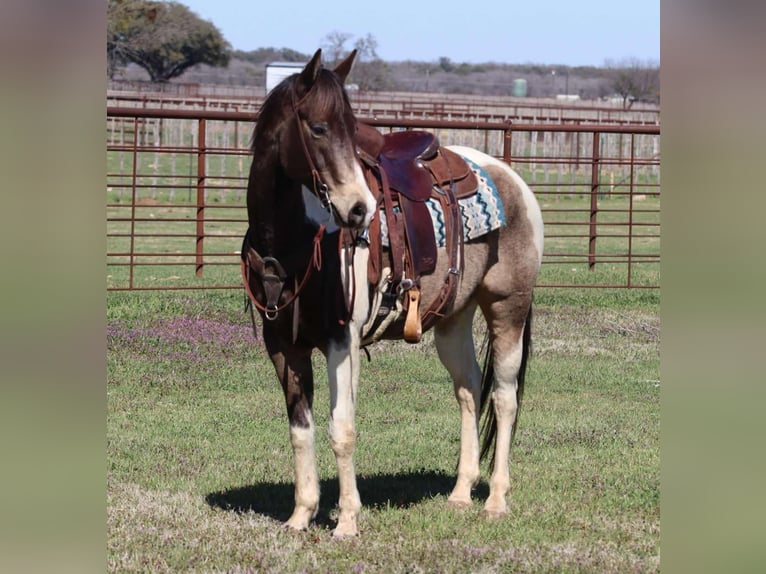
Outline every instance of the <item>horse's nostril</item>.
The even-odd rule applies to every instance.
[[[361,202],[357,202],[350,210],[349,219],[349,223],[355,226],[359,226],[363,224],[367,213],[367,210],[365,204]]]

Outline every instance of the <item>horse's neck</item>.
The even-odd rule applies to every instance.
[[[308,231],[304,206],[300,184],[277,174],[263,174],[252,175],[248,191],[248,214],[253,246],[260,255],[278,257],[299,251]]]

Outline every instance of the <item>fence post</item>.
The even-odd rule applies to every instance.
[[[196,276],[201,278],[203,274],[204,256],[204,224],[205,202],[206,138],[206,120],[202,117],[198,122],[198,141],[197,164],[197,196],[196,203],[197,207],[196,228]]]
[[[511,162],[511,154],[512,132],[512,124],[511,120],[506,120],[506,127],[503,132],[503,161],[510,166]]]
[[[597,215],[598,209],[598,196],[600,161],[600,132],[594,130],[593,137],[593,145],[591,171],[590,211],[589,230],[589,240],[588,263],[590,272],[594,270],[596,262]]]
[[[134,285],[135,249],[136,208],[138,199],[138,163],[139,159],[138,152],[138,142],[139,118],[135,117],[133,123],[134,135],[133,139],[132,160],[131,220],[130,227],[129,275],[129,289],[133,289]]]
[[[632,285],[633,246],[633,235],[634,231],[633,227],[634,223],[633,219],[634,207],[634,192],[635,170],[635,134],[630,134],[630,175],[629,192],[628,237],[628,251],[627,286],[629,289]]]

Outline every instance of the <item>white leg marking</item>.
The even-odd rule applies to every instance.
[[[356,483],[353,456],[356,441],[355,420],[355,413],[360,364],[359,357],[360,330],[367,318],[369,307],[367,280],[367,264],[369,253],[367,247],[357,247],[354,252],[353,265],[349,265],[344,251],[341,260],[342,279],[346,293],[354,292],[354,308],[349,326],[347,343],[331,343],[328,348],[327,361],[331,408],[330,412],[329,431],[332,448],[336,458],[340,493],[339,500],[340,516],[333,536],[338,537],[353,536],[358,534],[357,518],[361,505]]]
[[[357,489],[353,458],[356,439],[355,422],[355,411],[359,371],[359,335],[357,327],[349,330],[349,344],[330,344],[327,357],[331,407],[330,412],[329,432],[332,448],[336,458],[340,493],[339,500],[340,515],[338,523],[333,533],[335,537],[353,536],[358,534],[357,517],[362,504]]]
[[[319,484],[316,466],[314,439],[314,425],[312,415],[308,413],[309,426],[305,428],[294,426],[290,427],[290,436],[294,455],[295,475],[295,507],[290,519],[286,522],[285,526],[292,529],[299,530],[306,529],[317,512],[319,499]]]
[[[341,276],[345,293],[354,293],[354,307],[351,322],[351,330],[358,333],[368,318],[370,303],[368,295],[367,270],[368,269],[369,249],[362,245],[355,247],[352,266],[347,260],[345,251],[341,253]],[[351,279],[353,276],[353,283]]]
[[[463,146],[448,146],[449,149],[467,158],[483,167],[493,165],[506,171],[520,189],[526,208],[526,214],[533,229],[533,240],[538,256],[538,265],[542,260],[544,237],[544,226],[540,208],[534,194],[524,180],[509,166],[505,163],[491,156],[472,148]]]

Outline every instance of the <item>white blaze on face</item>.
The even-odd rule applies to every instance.
[[[368,227],[375,215],[377,204],[375,199],[367,184],[361,168],[358,163],[354,162],[357,182],[361,189],[363,197],[362,201],[365,205],[367,215],[366,215],[363,227]]]
[[[361,168],[355,160],[352,165],[353,172],[344,177],[342,181],[334,186],[330,186],[330,199],[342,221],[347,224],[352,210],[360,203],[365,207],[365,216],[362,227],[367,227],[374,217],[376,208],[376,202],[374,197],[367,184]]]

